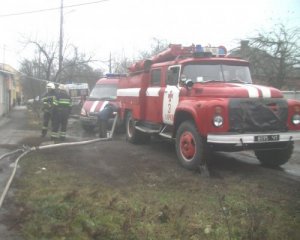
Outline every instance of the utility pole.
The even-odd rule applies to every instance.
[[[63,56],[62,52],[63,50],[63,0],[61,0],[61,4],[60,19],[60,28],[59,45],[59,62],[58,75],[58,79],[55,80],[59,82],[60,82],[60,76],[62,68]]]
[[[4,43],[3,48],[3,58],[2,69],[4,70],[5,59],[5,55],[6,47]]]
[[[111,53],[110,51],[109,64],[109,73],[112,73],[112,62],[111,57]]]

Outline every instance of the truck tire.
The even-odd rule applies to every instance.
[[[135,129],[135,122],[132,116],[132,112],[128,112],[126,116],[125,126],[126,134],[126,140],[130,142],[131,143],[137,144],[140,143],[144,143],[150,140],[150,135],[148,135]]]
[[[181,165],[186,168],[192,170],[196,170],[204,167],[207,168],[208,153],[207,148],[205,141],[198,132],[193,122],[191,121],[185,121],[180,125],[176,134],[176,151],[178,159]]]
[[[293,152],[294,143],[293,142],[289,144],[288,144],[286,148],[282,149],[262,150],[258,150],[254,151],[257,158],[260,162],[263,165],[271,167],[277,167],[282,165],[286,163],[290,158]]]

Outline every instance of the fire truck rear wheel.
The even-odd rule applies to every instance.
[[[135,129],[135,122],[132,116],[132,112],[128,112],[126,116],[125,126],[126,134],[126,139],[131,143],[137,144],[138,143],[144,143],[150,140],[150,135],[148,135]]]
[[[197,170],[201,166],[207,166],[208,153],[205,141],[198,132],[193,122],[191,121],[184,121],[179,127],[176,136],[176,150],[178,159],[181,165],[186,168],[192,170]]]
[[[276,167],[284,164],[287,163],[291,156],[293,152],[293,147],[294,147],[293,143],[289,143],[286,148],[282,149],[262,150],[257,150],[256,149],[255,154],[257,158],[261,163],[263,165],[271,167]]]

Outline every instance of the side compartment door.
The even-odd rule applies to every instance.
[[[164,124],[173,125],[174,121],[174,116],[177,106],[179,102],[179,92],[180,94],[179,82],[180,66],[178,65],[173,65],[175,66],[170,66],[168,69],[168,73],[166,83],[166,87],[164,91],[163,100],[163,110],[162,115]]]
[[[146,91],[146,103],[145,120],[149,122],[157,123],[161,123],[162,119],[161,120],[162,112],[162,103],[161,105],[162,99],[162,95],[161,91],[162,91],[161,85],[162,79],[162,69],[160,68],[156,68],[151,70],[150,75],[150,81],[149,86]]]

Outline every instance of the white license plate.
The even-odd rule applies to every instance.
[[[257,142],[275,142],[280,140],[280,136],[278,135],[261,135],[257,136],[254,136],[254,141]]]

